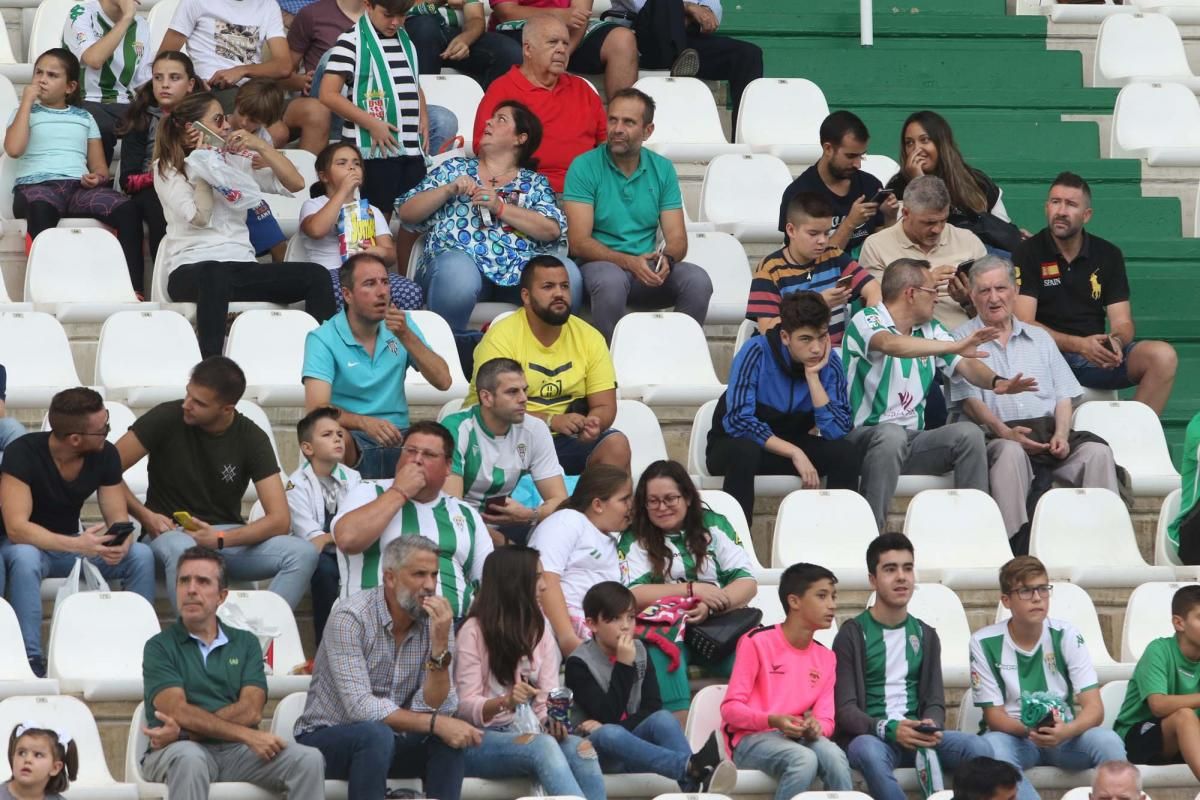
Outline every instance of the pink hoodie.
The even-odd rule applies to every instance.
[[[454,663],[454,680],[459,702],[455,716],[480,727],[502,727],[512,721],[513,712],[501,711],[484,724],[483,717],[483,705],[488,699],[508,694],[490,672],[487,648],[477,619],[471,618],[465,622],[456,637]],[[546,701],[548,692],[559,687],[559,675],[561,655],[548,621],[544,633],[532,655],[530,680],[539,690],[533,702],[533,711],[544,724],[546,717]]]
[[[721,711],[731,753],[744,736],[771,730],[767,716],[781,714],[800,716],[810,709],[821,726],[823,735],[829,737],[834,730],[836,658],[832,651],[814,640],[805,649],[796,649],[788,641],[777,624],[745,635],[738,644],[734,666]]]

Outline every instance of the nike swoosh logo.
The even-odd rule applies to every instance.
[[[361,362],[353,361],[348,361],[346,365],[348,369],[356,366]]]

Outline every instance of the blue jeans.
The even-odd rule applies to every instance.
[[[427,307],[444,318],[456,336],[467,331],[471,314],[476,304],[481,301],[507,302],[521,305],[520,286],[505,287],[495,284],[484,275],[472,257],[463,250],[445,250],[431,260],[423,260],[416,279],[425,293]],[[562,252],[554,254],[563,262],[569,276],[572,311],[578,311],[582,306],[584,285],[582,276],[576,264]]]
[[[894,769],[914,766],[916,752],[903,748],[898,744],[886,742],[873,735],[859,735],[850,742],[847,752],[849,765],[861,772],[869,788],[868,793],[875,800],[904,800],[905,794],[896,779]],[[961,762],[977,757],[990,756],[992,750],[980,736],[945,730],[941,744],[935,749],[945,775],[950,776]]]
[[[23,425],[17,420],[11,417],[0,417],[0,463],[2,463],[3,451],[11,442],[23,435],[27,432]]]
[[[298,537],[285,534],[275,536],[253,545],[225,547],[221,552],[225,559],[227,578],[232,581],[253,581],[270,579],[269,589],[284,598],[294,610],[309,588],[312,576],[317,566],[318,554],[313,546]],[[174,608],[177,598],[175,590],[178,560],[184,551],[196,544],[195,540],[183,530],[176,529],[160,535],[151,542],[150,548],[164,570],[168,595]],[[218,530],[236,529],[241,525],[213,525]]]
[[[477,80],[485,90],[494,79],[504,74],[513,66],[519,66],[523,59],[521,46],[511,38],[492,32],[484,32],[470,47],[469,53],[465,59],[443,61],[440,54],[445,50],[451,40],[462,32],[461,27],[448,25],[439,14],[408,14],[404,26],[417,51],[417,60],[422,74],[438,75],[444,66],[449,66]]]
[[[41,583],[44,578],[64,578],[70,573],[78,556],[72,553],[52,551],[43,551],[32,545],[14,543],[6,539],[0,543],[0,550],[9,580],[8,598],[17,617],[24,642],[27,659],[43,658],[41,638],[42,616]],[[153,604],[155,593],[154,559],[150,547],[134,541],[123,561],[112,567],[96,556],[88,559],[97,567],[106,580],[120,579],[125,590],[135,592]]]
[[[733,761],[739,769],[759,770],[775,778],[778,782],[774,800],[789,800],[796,795],[809,790],[815,777],[819,774],[826,791],[848,791],[852,789],[852,777],[846,755],[835,743],[823,737],[813,742],[803,742],[790,739],[775,731],[766,731],[746,736],[740,740],[733,754]]]
[[[1064,358],[1081,385],[1090,388],[1102,390],[1118,390],[1131,387],[1137,384],[1128,375],[1128,359],[1131,352],[1139,342],[1135,341],[1124,346],[1122,363],[1115,368],[1109,369],[1098,366],[1079,353],[1063,353]]]
[[[392,447],[378,444],[375,440],[361,431],[356,430],[350,432],[360,452],[360,458],[355,468],[363,479],[390,479],[394,477],[400,454],[400,446]]]
[[[635,773],[650,772],[679,781],[685,791],[694,786],[687,786],[687,769],[692,750],[677,720],[668,710],[658,710],[642,721],[631,731],[618,724],[605,724],[588,736],[599,755],[603,771],[609,773]]]
[[[588,800],[605,800],[606,795],[603,777],[595,750],[590,747],[588,755],[581,755],[578,748],[586,746],[585,740],[573,735],[558,743],[550,734],[540,734],[523,743],[515,741],[522,735],[510,729],[484,729],[481,745],[465,749],[465,776],[494,779],[528,776],[539,783],[547,795],[583,796]]]
[[[989,731],[981,737],[991,748],[996,759],[1007,762],[1022,772],[1026,769],[1040,765],[1057,767],[1069,771],[1080,771],[1090,769],[1107,760],[1123,760],[1127,757],[1124,743],[1112,729],[1096,727],[1088,730],[1079,736],[1065,741],[1055,748],[1040,748],[1027,738],[1020,738],[1003,732]],[[1040,796],[1027,780],[1022,779],[1018,786],[1018,800],[1035,800]]]
[[[326,779],[348,780],[348,797],[358,800],[382,800],[385,795],[387,778],[423,778],[425,795],[443,800],[460,800],[465,762],[465,751],[449,747],[438,738],[418,733],[398,733],[381,721],[329,726],[297,736],[298,743],[319,749],[325,758]]]

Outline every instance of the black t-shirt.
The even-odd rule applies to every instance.
[[[828,200],[834,211],[833,228],[837,228],[849,213],[853,204],[859,197],[864,196],[869,202],[882,187],[880,181],[869,173],[857,169],[850,180],[850,189],[846,196],[838,195],[828,188],[820,176],[816,164],[807,169],[785,189],[781,202],[778,229],[785,232],[788,205],[794,195],[802,191],[820,194]],[[884,223],[883,211],[878,211],[872,218],[855,230],[843,250],[849,253],[856,254],[866,238]]]
[[[123,479],[119,454],[113,443],[105,442],[103,450],[85,455],[79,475],[71,482],[64,480],[55,463],[49,449],[50,432],[37,432],[27,434],[15,440],[5,449],[0,471],[20,480],[29,486],[32,497],[32,509],[30,521],[56,533],[75,536],[79,530],[80,513],[84,503],[99,487],[119,485]],[[7,535],[0,516],[0,534]]]
[[[1088,336],[1104,333],[1106,329],[1106,306],[1130,300],[1130,292],[1122,251],[1107,241],[1084,231],[1081,249],[1075,260],[1068,264],[1058,250],[1050,230],[1046,228],[1022,242],[1013,254],[1021,294],[1037,299],[1036,321],[1056,331],[1075,336]]]
[[[0,365],[0,401],[4,401],[6,398],[6,389],[7,381],[6,368],[2,365]]]
[[[148,453],[148,488],[146,506],[154,512],[168,516],[177,511],[186,511],[211,525],[242,523],[241,510],[242,497],[248,485],[279,473],[279,467],[267,436],[253,421],[236,412],[233,424],[222,433],[214,435],[183,422],[182,400],[160,404],[138,419],[130,428]]]

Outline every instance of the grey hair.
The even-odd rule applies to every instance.
[[[897,298],[909,287],[923,287],[925,280],[925,275],[932,265],[928,261],[919,259],[901,258],[894,261],[886,267],[883,274],[881,290],[883,301],[888,302]]]
[[[404,567],[413,554],[419,552],[431,553],[436,556],[440,554],[438,546],[430,540],[420,535],[402,535],[387,544],[384,549],[382,561],[384,570],[396,571]]]
[[[522,45],[529,43],[536,33],[540,33],[547,25],[556,24],[565,27],[561,21],[547,13],[535,15],[527,19],[525,24],[522,28]]]
[[[1096,779],[1102,771],[1116,774],[1120,774],[1124,772],[1131,772],[1135,775],[1136,781],[1136,787],[1139,793],[1143,793],[1143,779],[1139,769],[1136,765],[1127,760],[1114,759],[1105,761],[1100,764],[1096,767]]]
[[[1010,261],[999,256],[988,254],[974,261],[969,271],[970,284],[973,289],[978,278],[989,272],[1000,270],[1004,270],[1009,284],[1013,287],[1017,286],[1016,274],[1014,266]]]
[[[942,179],[933,175],[924,175],[912,180],[904,190],[903,201],[905,209],[917,212],[939,211],[951,207],[951,197]]]

